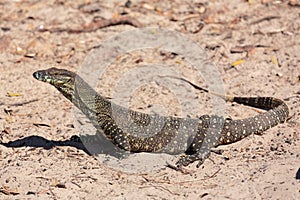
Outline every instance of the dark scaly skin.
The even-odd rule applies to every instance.
[[[217,95],[228,101],[235,102],[250,106],[267,110],[267,112],[248,118],[240,120],[232,120],[217,116],[202,115],[199,119],[183,118],[161,116],[156,114],[147,114],[131,110],[117,105],[111,102],[94,91],[87,83],[74,73],[66,70],[54,68],[35,72],[33,76],[38,80],[49,83],[55,87],[68,99],[84,113],[93,123],[96,128],[104,131],[105,136],[117,146],[125,150],[133,152],[163,152],[171,154],[186,153],[176,164],[178,168],[185,166],[199,159],[198,167],[209,155],[212,147],[232,143],[240,140],[251,134],[259,134],[268,129],[276,125],[285,121],[289,113],[287,105],[281,100],[270,97],[233,97]],[[184,79],[182,79],[196,88],[209,92]]]

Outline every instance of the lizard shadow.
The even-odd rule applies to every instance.
[[[84,151],[87,155],[94,155],[96,156],[100,154],[104,154],[112,156],[119,158],[123,156],[123,151],[115,146],[103,136],[100,134],[95,135],[87,135],[81,136],[73,135],[70,139],[57,141],[55,140],[50,140],[40,136],[33,135],[12,141],[6,143],[0,142],[0,144],[8,148],[32,147],[39,148],[43,148],[47,150],[51,149],[58,146],[64,146],[75,147],[76,149]]]
[[[40,147],[45,149],[48,150],[54,147],[59,146],[67,146],[74,147],[77,149],[82,150],[89,155],[91,155],[81,141],[79,137],[75,135],[70,138],[70,139],[61,141],[49,140],[43,137],[35,135],[31,135],[33,136],[30,136],[15,140],[14,141],[10,141],[6,143],[0,142],[0,145],[2,145],[8,148],[12,148],[29,147],[34,147],[38,148]]]

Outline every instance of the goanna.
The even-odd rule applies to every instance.
[[[271,97],[240,97],[220,96],[227,101],[234,102],[266,110],[267,111],[250,118],[237,120],[233,120],[218,116],[212,115],[204,115],[198,118],[183,118],[168,116],[163,116],[156,114],[148,114],[135,111],[126,108],[115,104],[106,98],[100,95],[92,88],[80,77],[74,73],[64,69],[50,68],[51,69],[37,71],[32,75],[38,80],[49,83],[57,89],[89,118],[96,128],[103,131],[107,139],[120,148],[132,152],[162,152],[172,154],[176,154],[185,153],[177,162],[176,165],[179,169],[197,160],[199,161],[198,168],[209,155],[212,148],[221,145],[232,143],[240,140],[252,134],[258,134],[285,121],[289,114],[289,110],[286,104],[282,100]],[[182,78],[197,89],[201,88]]]

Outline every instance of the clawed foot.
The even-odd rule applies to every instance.
[[[211,150],[208,150],[200,154],[198,154],[198,160],[199,160],[197,165],[195,166],[198,168],[203,164],[205,160],[209,157]]]
[[[175,165],[171,164],[167,162],[167,167],[168,167],[177,171],[179,171],[185,174],[186,174],[190,173],[184,168],[182,167],[187,166],[191,163],[193,162],[197,159],[196,157],[198,156],[194,155],[182,155],[180,159],[177,161]]]
[[[200,151],[194,154],[190,155],[184,155],[178,160],[176,164],[176,168],[180,169],[181,168],[184,166],[187,166],[192,163],[198,160],[199,161],[196,167],[198,168],[202,165],[205,160],[206,159],[208,158],[210,154],[210,150],[201,149]]]
[[[177,171],[180,171],[184,173],[183,168],[183,167],[187,166],[192,163],[196,161],[198,161],[198,162],[196,166],[198,169],[210,155],[211,152],[221,155],[223,152],[224,151],[219,149],[213,148],[209,149],[211,150],[206,149],[202,149],[198,152],[194,154],[190,155],[182,155],[180,159],[177,161],[175,165],[174,165],[167,163],[167,166]]]

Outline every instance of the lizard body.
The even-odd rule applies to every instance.
[[[187,165],[199,159],[198,167],[209,155],[212,147],[220,145],[232,143],[238,141],[251,134],[258,134],[276,125],[285,121],[289,113],[288,107],[282,100],[270,97],[239,97],[221,96],[225,100],[263,109],[268,111],[249,118],[237,120],[226,119],[222,117],[216,116],[202,115],[199,119],[191,118],[183,118],[168,116],[163,116],[156,114],[147,114],[131,110],[115,104],[100,95],[81,78],[74,73],[63,69],[52,68],[38,71],[32,75],[38,80],[49,83],[55,87],[90,119],[95,127],[104,131],[105,136],[115,145],[125,150],[133,152],[162,152],[172,154],[186,153],[176,164],[179,168]],[[182,78],[197,89],[203,89]]]

